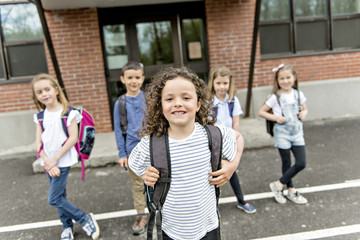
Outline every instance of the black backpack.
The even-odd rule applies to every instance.
[[[120,120],[120,125],[124,139],[126,139],[127,121],[126,101],[126,94],[121,94],[123,95],[119,96],[118,101],[119,114]]]
[[[169,148],[168,134],[166,133],[159,137],[153,134],[150,137],[150,157],[151,165],[157,169],[160,173],[160,177],[154,187],[145,186],[145,191],[148,209],[150,213],[150,217],[148,222],[147,239],[151,240],[153,235],[153,230],[154,224],[156,224],[158,240],[162,240],[162,228],[161,230],[162,220],[161,211],[171,184],[171,164]],[[222,137],[220,129],[218,127],[210,125],[204,125],[208,136],[209,148],[211,152],[211,161],[212,171],[220,170],[222,155]],[[220,195],[220,189],[215,186],[217,203]]]

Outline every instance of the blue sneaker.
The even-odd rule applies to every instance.
[[[67,227],[69,228],[64,229],[61,235],[61,240],[74,240],[73,231],[71,227]]]
[[[93,240],[97,240],[99,237],[100,233],[100,229],[92,213],[91,213],[87,215],[87,219],[85,223],[82,228],[86,232],[88,236],[91,236]]]
[[[243,204],[239,203],[238,203],[237,207],[240,209],[241,209],[247,213],[251,214],[256,212],[256,211],[255,207],[248,203]]]

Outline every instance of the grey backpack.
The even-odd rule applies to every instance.
[[[154,223],[156,224],[158,240],[162,240],[162,228],[161,230],[162,220],[161,211],[166,199],[167,194],[170,188],[171,180],[171,162],[169,148],[168,134],[166,133],[159,137],[153,134],[150,137],[150,157],[151,165],[157,169],[160,173],[160,177],[154,186],[155,187],[145,186],[145,192],[147,201],[147,205],[150,213],[150,217],[148,222],[147,237],[148,240],[152,239]],[[215,171],[221,168],[222,146],[222,136],[219,128],[211,125],[204,125],[208,136],[209,148],[211,152],[211,161],[212,171]],[[220,195],[220,189],[215,186],[217,203]]]

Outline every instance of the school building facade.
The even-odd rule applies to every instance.
[[[0,55],[0,125],[1,138],[0,151],[14,146],[34,143],[35,127],[32,120],[32,114],[37,112],[32,100],[30,81],[35,74],[42,72],[50,73],[62,82],[68,98],[73,105],[85,107],[95,117],[97,133],[113,131],[112,109],[118,95],[125,91],[119,80],[121,67],[130,59],[144,63],[146,82],[151,81],[151,76],[163,67],[170,65],[187,65],[206,80],[211,66],[224,65],[232,70],[237,92],[244,112],[249,105],[248,116],[257,117],[257,111],[269,93],[274,80],[271,69],[282,63],[289,63],[296,69],[301,89],[308,98],[309,120],[341,116],[359,116],[360,62],[360,0],[349,0],[345,1],[327,0],[298,1],[292,0],[135,0],[129,1],[97,0],[70,1],[44,0],[16,1],[0,1],[1,44]],[[44,17],[47,31],[41,23],[41,13]],[[259,30],[254,38],[254,28]],[[45,40],[51,36],[51,42]]]

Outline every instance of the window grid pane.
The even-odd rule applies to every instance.
[[[261,8],[260,21],[264,21],[281,20],[290,19],[290,8],[289,1],[283,0],[262,0],[261,3]]]
[[[334,37],[333,44],[334,48],[360,48],[360,19],[352,19],[346,20],[348,19],[344,20],[338,20],[334,21],[333,27]]]
[[[291,52],[290,35],[290,31],[289,24],[280,24],[278,25],[272,25],[262,26],[261,25],[260,30],[261,54],[280,53]]]
[[[331,2],[331,6],[332,14],[336,16],[336,15],[340,15],[353,14],[360,13],[360,0],[332,0]]]
[[[297,1],[292,1],[294,2],[295,12],[295,16],[298,17],[311,17],[326,16],[326,0],[295,0]]]
[[[42,28],[35,4],[10,4],[8,5],[1,5],[0,12],[1,20],[3,31],[4,41],[17,41],[26,40],[43,39],[43,33]]]
[[[320,21],[316,22],[307,22],[297,23],[297,51],[312,50],[324,50],[328,49],[327,38],[327,23],[324,21]]]
[[[33,44],[31,45],[23,45],[11,46],[7,47],[8,55],[9,57],[10,73],[12,77],[24,76],[35,75],[39,73],[44,73],[48,72],[46,63],[45,52],[44,48],[42,44]]]

